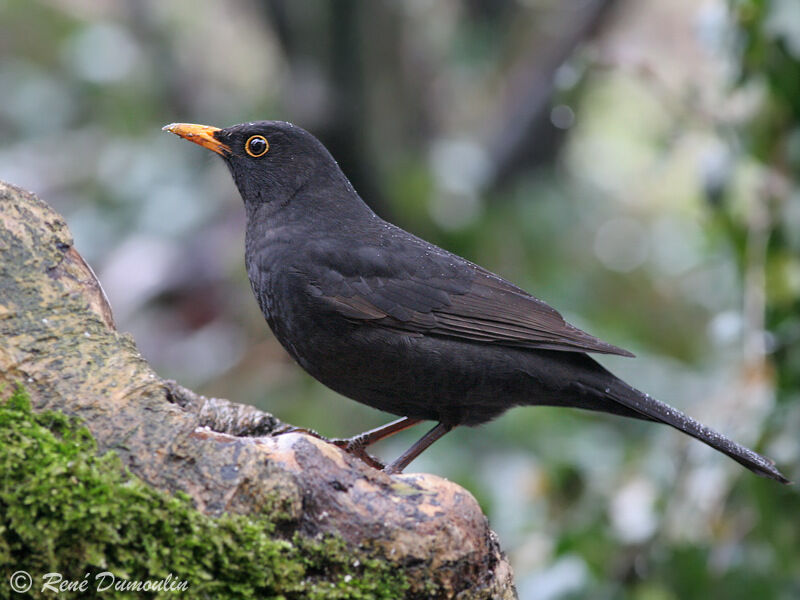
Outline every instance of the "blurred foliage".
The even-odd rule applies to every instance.
[[[798,401],[800,391],[800,191],[797,186],[800,175],[800,7],[790,2],[763,2],[750,1],[733,3],[741,37],[741,72],[739,84],[745,86],[760,83],[765,86],[765,110],[740,128],[745,150],[761,162],[768,171],[768,186],[764,193],[768,238],[766,253],[767,328],[774,337],[771,341],[773,362],[777,370],[778,399],[784,402]],[[729,236],[741,238],[743,226],[732,222]]]
[[[171,120],[223,125],[263,118],[289,119],[314,132],[328,145],[367,202],[407,229],[504,275],[560,309],[571,322],[640,356],[602,361],[627,380],[776,459],[791,479],[800,479],[800,7],[796,0],[629,1],[589,0],[296,1],[126,0],[0,0],[0,177],[34,190],[66,215],[81,251],[99,272],[121,328],[132,332],[143,353],[161,373],[207,393],[257,405],[293,423],[341,437],[388,421],[388,416],[341,398],[302,374],[271,337],[252,298],[242,264],[243,214],[225,168],[206,153],[159,132]],[[800,549],[797,489],[758,479],[734,463],[666,428],[563,409],[516,409],[484,428],[455,430],[418,459],[412,468],[442,474],[468,487],[481,502],[510,555],[523,600],[566,598],[794,598],[800,596]],[[413,429],[381,444],[376,452],[392,459],[421,434]]]

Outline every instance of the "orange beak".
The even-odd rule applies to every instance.
[[[195,143],[213,151],[222,156],[226,156],[231,153],[230,147],[216,139],[214,134],[221,129],[212,126],[184,123],[174,123],[169,125],[164,126],[162,130],[171,132],[187,140]]]

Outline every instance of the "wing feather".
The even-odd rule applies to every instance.
[[[607,343],[567,323],[555,309],[507,281],[480,267],[435,247],[427,246],[408,256],[409,245],[403,245],[402,252],[396,253],[372,247],[353,250],[348,261],[329,261],[323,253],[316,257],[315,282],[309,287],[312,296],[319,299],[345,318],[414,334],[450,337],[484,343],[526,348],[601,353],[634,356],[629,352]],[[343,274],[335,265],[348,264],[348,274]]]

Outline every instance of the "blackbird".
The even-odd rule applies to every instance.
[[[788,483],[773,462],[625,383],[593,360],[587,353],[634,356],[567,323],[555,309],[499,276],[382,220],[365,204],[323,144],[307,131],[284,121],[260,121],[224,128],[178,123],[163,128],[219,154],[229,168],[244,203],[247,215],[245,263],[253,292],[274,335],[301,367],[326,386],[357,401],[403,418],[349,440],[348,449],[363,456],[363,447],[426,419],[438,423],[385,471],[399,473],[420,453],[456,425],[481,425],[515,406],[540,405],[575,407],[667,424],[724,453],[759,475]]]

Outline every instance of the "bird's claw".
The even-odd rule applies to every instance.
[[[381,470],[384,468],[384,464],[369,454],[360,436],[343,439],[333,439],[328,441],[348,453],[358,458],[371,467]]]
[[[352,438],[342,439],[329,439],[315,431],[310,429],[288,425],[273,432],[274,436],[290,433],[303,433],[332,444],[352,455],[358,458],[368,465],[376,469],[381,470],[386,466],[381,462],[367,453],[362,439],[358,436]]]

